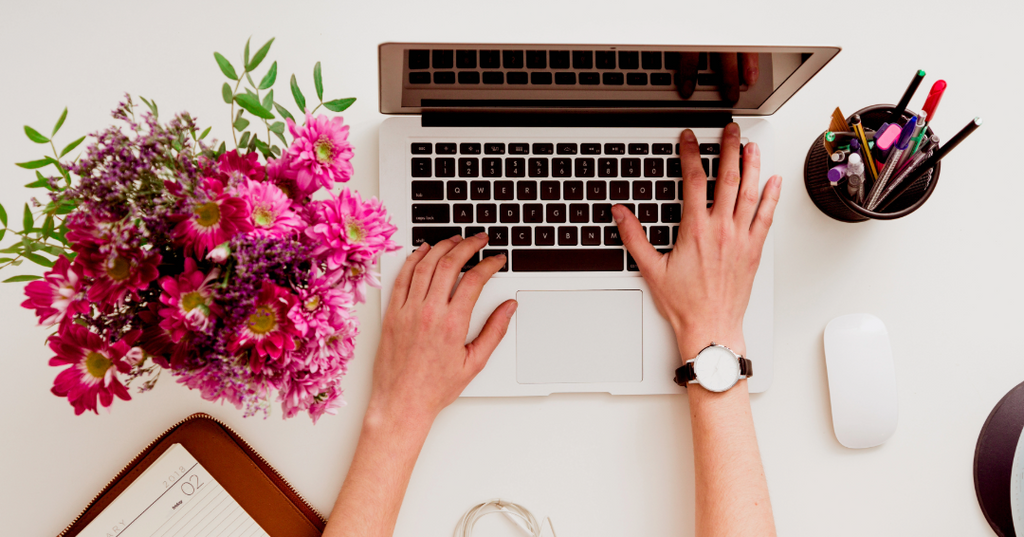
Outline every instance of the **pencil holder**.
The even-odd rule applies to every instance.
[[[910,186],[908,190],[883,209],[876,211],[870,211],[854,203],[839,189],[845,189],[845,183],[837,187],[833,187],[827,177],[831,161],[824,145],[824,132],[814,140],[807,154],[804,173],[805,186],[812,201],[822,212],[834,219],[845,222],[862,222],[870,219],[881,220],[890,220],[905,216],[915,211],[925,203],[935,189],[938,181],[941,163],[938,163]],[[895,107],[891,105],[873,105],[860,110],[854,115],[859,115],[864,126],[870,129],[878,129],[884,123],[888,121]],[[933,134],[930,127],[925,129],[928,136]],[[909,119],[911,113],[905,112],[904,118]]]

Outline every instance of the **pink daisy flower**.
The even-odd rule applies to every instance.
[[[250,208],[245,200],[226,194],[222,182],[208,177],[204,182],[202,192],[208,201],[197,200],[192,207],[190,213],[171,217],[178,222],[172,233],[176,241],[183,244],[186,255],[195,255],[199,257],[239,233],[252,231],[252,226],[249,221]]]
[[[284,413],[284,419],[293,417],[303,410],[307,410],[315,424],[322,415],[327,414],[336,415],[337,408],[344,405],[344,401],[340,399],[342,394],[338,387],[336,378],[324,378],[319,375],[312,375],[305,372],[299,372],[291,378],[279,391],[279,397]]]
[[[208,275],[199,270],[194,259],[186,258],[183,273],[176,277],[166,276],[160,280],[160,285],[164,292],[160,295],[160,302],[167,306],[158,312],[162,319],[159,324],[169,335],[172,341],[178,343],[189,331],[205,331],[210,327],[212,315],[220,315],[220,309],[213,301],[213,287],[209,284],[219,276],[219,269],[213,269]]]
[[[130,400],[130,395],[116,373],[127,373],[131,368],[124,359],[138,333],[133,331],[116,343],[109,345],[98,335],[79,325],[69,323],[61,328],[60,332],[51,337],[49,345],[56,354],[48,363],[52,366],[70,365],[58,374],[51,392],[58,396],[67,397],[78,415],[88,410],[98,414],[97,399],[102,407],[109,407],[115,396],[123,400]]]
[[[335,198],[314,203],[314,224],[306,229],[306,235],[318,245],[312,255],[327,262],[328,269],[332,272],[355,263],[363,263],[372,264],[382,252],[390,252],[399,249],[399,245],[390,239],[397,229],[389,220],[383,205],[375,198],[363,202],[360,195],[345,189]]]
[[[266,168],[267,174],[267,181],[274,184],[280,188],[283,193],[296,203],[306,200],[315,190],[319,188],[319,184],[315,183],[308,185],[306,189],[299,188],[297,177],[297,172],[291,169],[287,154],[283,154],[280,158],[274,159],[269,161]]]
[[[43,279],[30,282],[25,286],[25,293],[29,298],[20,305],[27,309],[35,309],[41,325],[51,326],[72,319],[75,314],[84,314],[90,310],[83,289],[85,279],[83,267],[78,264],[74,264],[62,255],[56,261],[52,269],[44,274]]]
[[[288,159],[290,169],[296,172],[296,178],[299,188],[304,191],[317,184],[330,190],[334,182],[347,182],[354,172],[349,159],[353,158],[353,149],[347,139],[349,127],[344,125],[342,117],[329,118],[325,115],[320,115],[314,118],[307,112],[305,124],[299,128],[291,119],[285,119],[294,140],[284,154]]]
[[[352,305],[351,295],[342,288],[338,287],[336,278],[319,275],[317,269],[314,264],[312,277],[307,288],[298,290],[298,300],[288,313],[289,318],[300,332],[308,338],[323,338],[345,327],[345,318],[349,316],[349,310]]]
[[[159,253],[143,251],[139,249],[124,251],[113,251],[106,255],[98,254],[94,252],[82,252],[76,260],[81,260],[86,275],[92,277],[93,281],[87,292],[88,300],[105,304],[115,304],[131,292],[133,297],[138,297],[138,292],[147,288],[159,275],[158,266],[162,258]]]
[[[232,352],[249,347],[255,347],[255,352],[252,356],[252,368],[257,374],[261,371],[267,356],[280,360],[285,353],[296,349],[295,337],[302,336],[288,317],[288,313],[298,300],[285,289],[266,281],[262,285],[256,300],[255,310],[247,317],[231,347]]]
[[[258,181],[263,181],[266,177],[266,171],[260,163],[256,152],[250,152],[243,156],[238,154],[237,149],[225,153],[220,156],[218,160],[217,170],[226,180],[226,184],[230,187],[237,185],[246,179]]]
[[[258,236],[287,236],[304,227],[305,223],[291,208],[292,202],[279,187],[271,183],[261,183],[246,178],[236,186],[235,194],[249,203],[251,210],[249,221],[253,229],[252,233]]]

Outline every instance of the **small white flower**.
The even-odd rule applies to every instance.
[[[226,242],[211,250],[207,255],[206,258],[216,263],[223,263],[227,260],[231,253],[231,251]]]

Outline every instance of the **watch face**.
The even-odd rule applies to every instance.
[[[711,346],[700,352],[694,362],[694,370],[696,378],[700,385],[711,391],[720,392],[727,390],[735,384],[740,376],[739,361],[735,355],[728,349],[720,346]]]

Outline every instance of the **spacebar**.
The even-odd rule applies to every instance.
[[[622,249],[611,248],[607,249],[512,249],[512,272],[574,271],[622,271],[624,267],[624,254]]]

